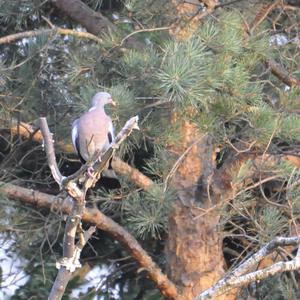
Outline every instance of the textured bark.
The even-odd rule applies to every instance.
[[[109,21],[109,19],[104,16],[99,12],[95,12],[80,0],[52,0],[52,2],[56,7],[62,11],[73,20],[78,23],[85,27],[87,31],[95,35],[98,35],[102,33],[106,33],[110,30],[114,30],[115,27],[114,24]]]
[[[220,217],[217,210],[213,210],[202,217],[198,217],[204,210],[208,209],[218,201],[218,195],[210,193],[209,184],[214,172],[214,153],[210,137],[202,134],[198,131],[195,125],[185,121],[181,125],[182,137],[181,145],[172,148],[177,152],[182,153],[188,149],[185,156],[180,162],[172,182],[178,193],[179,199],[175,205],[173,210],[169,217],[169,236],[166,248],[166,253],[169,277],[178,285],[184,299],[189,300],[194,299],[196,295],[214,285],[225,273],[223,266],[224,262],[222,247],[222,239],[218,228],[218,224]],[[217,299],[234,299],[234,296],[225,295]]]
[[[218,233],[218,226],[219,217],[216,212],[211,213],[206,215],[202,218],[193,219],[199,214],[198,208],[187,207],[178,202],[171,216],[169,222],[169,237],[167,249],[167,256],[169,276],[177,285],[180,289],[186,300],[193,299],[201,291],[203,291],[212,286],[224,275],[223,262],[222,242]]]
[[[177,21],[173,25],[170,30],[171,35],[172,35],[178,40],[184,40],[186,39],[197,30],[202,19],[206,16],[213,11],[218,3],[218,0],[205,0],[201,1],[195,0],[187,1],[171,0],[176,10]],[[200,8],[199,2],[203,2],[206,9],[204,10]]]

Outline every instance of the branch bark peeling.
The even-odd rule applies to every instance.
[[[91,180],[87,177],[83,184],[83,189],[79,189],[76,183],[83,175],[87,166],[82,167],[77,174],[65,179],[60,173],[56,163],[52,138],[45,118],[40,119],[42,133],[45,140],[46,152],[49,164],[53,166],[51,170],[59,185],[64,187],[73,198],[73,204],[68,200],[67,210],[70,214],[66,224],[63,249],[63,259],[58,263],[60,270],[57,276],[49,297],[52,300],[61,299],[67,284],[71,277],[72,271],[79,266],[78,256],[76,256],[75,235],[81,220],[91,222],[97,224],[97,227],[108,232],[129,249],[132,255],[149,273],[150,278],[157,284],[163,295],[170,299],[179,299],[175,286],[152,260],[133,237],[120,226],[97,210],[91,210],[84,208],[86,190],[93,185],[111,157],[120,144],[131,132],[134,129],[138,129],[138,117],[132,117],[125,125],[121,131],[116,137],[110,148],[103,154],[101,162],[97,161],[93,164],[96,176]],[[48,206],[50,201],[46,201]]]
[[[139,263],[141,267],[148,271],[150,277],[160,290],[163,295],[168,299],[173,299],[180,300],[176,287],[153,261],[144,249],[140,245],[137,240],[122,227],[110,218],[106,216],[100,211],[98,209],[90,208],[85,208],[82,218],[82,221],[89,223],[95,224],[97,228],[106,232],[120,242],[128,251],[135,260]],[[62,203],[58,202],[58,197],[7,183],[2,184],[0,190],[2,194],[15,201],[19,200],[19,201],[36,206],[36,207],[52,209],[54,211],[60,211],[66,214],[70,214],[72,207],[72,202],[69,196]]]
[[[225,293],[234,288],[242,286],[256,281],[265,279],[276,274],[288,271],[296,270],[300,269],[300,258],[297,254],[295,258],[290,261],[286,262],[279,262],[272,265],[266,268],[246,274],[245,273],[256,266],[259,262],[269,254],[279,247],[290,246],[296,246],[300,244],[300,236],[296,236],[294,237],[278,237],[273,240],[266,245],[260,250],[249,258],[243,263],[229,274],[219,281],[212,287],[198,295],[195,300],[213,299],[218,296]]]
[[[59,184],[60,188],[61,188],[64,177],[61,174],[58,167],[55,156],[55,152],[53,143],[52,134],[51,134],[47,123],[46,118],[40,118],[40,125],[43,136],[43,141],[45,149],[49,167],[51,171],[53,177],[55,181]]]

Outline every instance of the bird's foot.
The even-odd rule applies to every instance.
[[[95,171],[94,172],[94,168],[90,166],[89,168],[88,166],[87,173],[90,178],[94,177],[93,176]]]

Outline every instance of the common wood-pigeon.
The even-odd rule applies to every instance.
[[[74,121],[72,125],[72,143],[77,152],[80,159],[83,164],[91,159],[98,150],[101,160],[101,156],[109,147],[114,138],[114,132],[111,118],[105,113],[104,106],[108,104],[116,105],[109,93],[103,92],[98,92],[93,97],[91,101],[91,108],[79,118]],[[109,162],[108,170],[103,175],[103,176],[116,178],[116,176],[112,170]],[[91,177],[93,169],[89,168],[88,173]]]

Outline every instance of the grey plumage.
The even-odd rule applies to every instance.
[[[104,107],[106,104],[110,104],[115,105],[110,94],[103,92],[99,92],[94,95],[91,102],[91,107],[89,111],[83,114],[80,118],[75,120],[72,125],[72,139],[73,145],[77,152],[83,164],[84,163],[90,160],[95,153],[95,152],[99,151],[100,155],[104,153],[109,147],[111,143],[114,138],[113,126],[111,118],[105,113]]]

